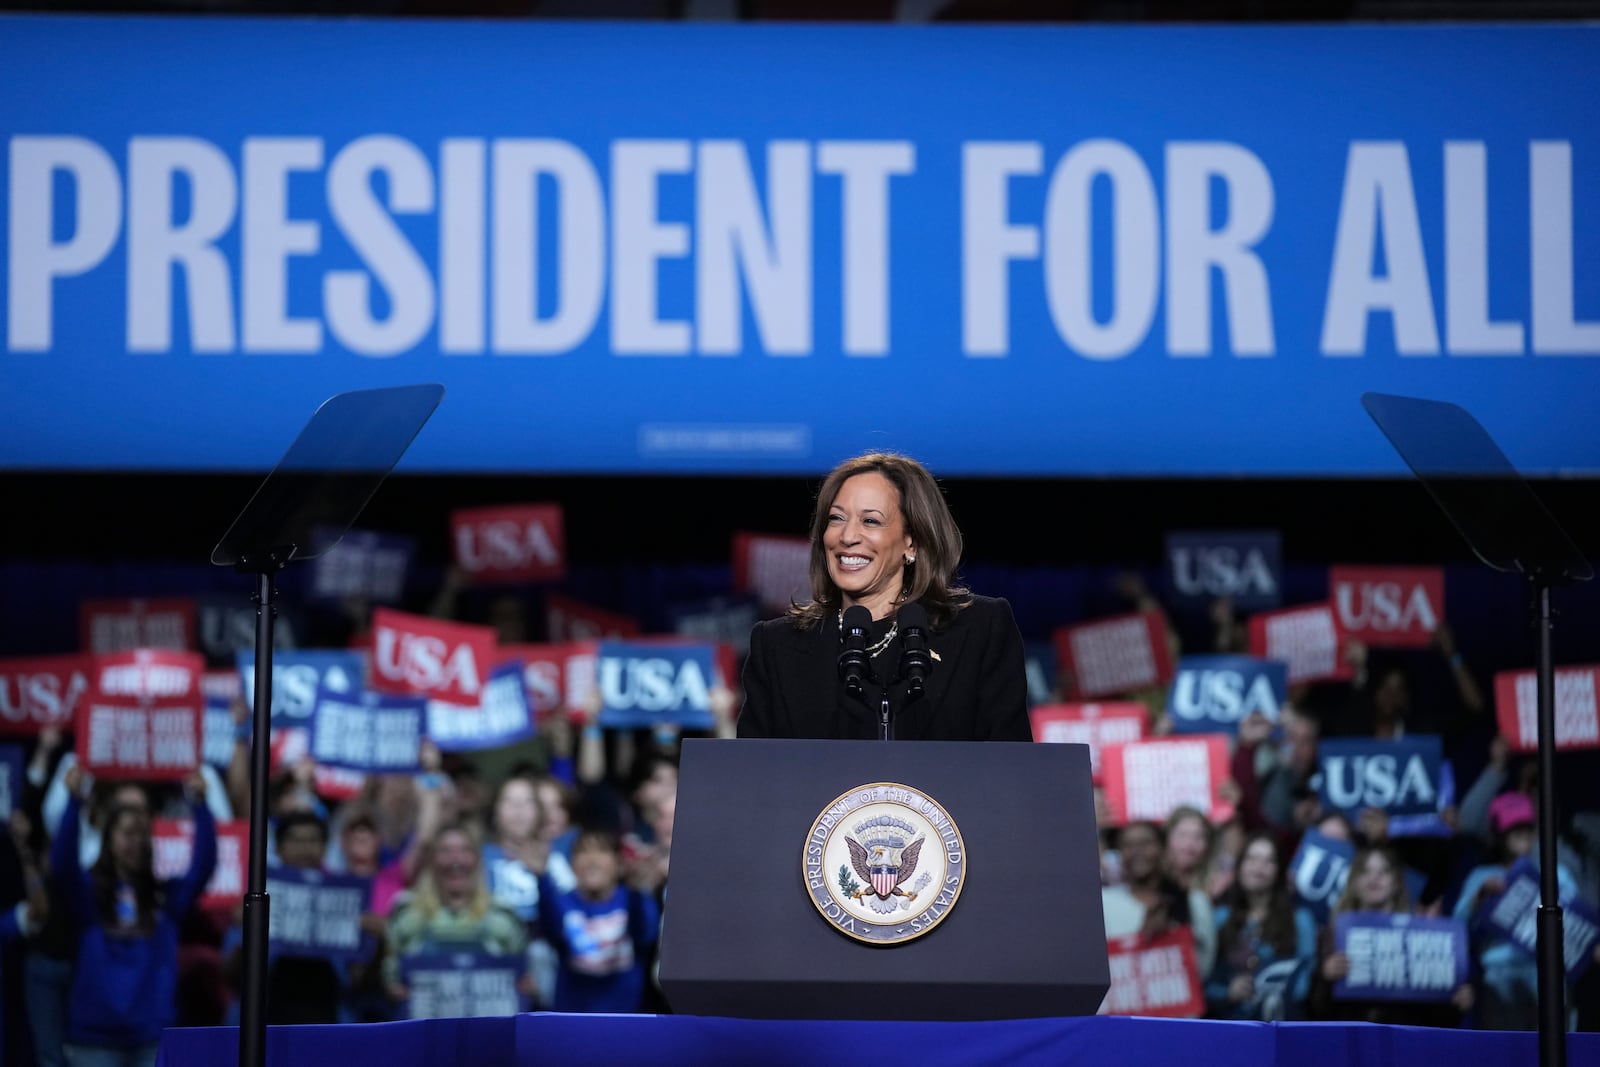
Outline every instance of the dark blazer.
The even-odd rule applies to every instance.
[[[894,695],[894,737],[898,740],[1032,740],[1027,704],[1023,645],[1009,605],[1004,599],[977,596],[944,630],[930,634],[929,647],[935,657],[923,699],[902,707],[902,693]],[[877,688],[868,684],[868,704],[844,697],[836,668],[841,647],[837,628],[827,620],[809,630],[798,629],[786,616],[756,624],[743,674],[744,703],[737,725],[739,737],[776,738],[875,739],[878,735]]]

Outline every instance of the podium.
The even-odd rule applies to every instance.
[[[1109,986],[1088,748],[1070,744],[694,739],[682,746],[670,882],[665,903],[660,960],[660,982],[674,1013],[776,1019],[983,1020],[1095,1014]],[[939,879],[916,890],[920,876],[896,886],[881,864],[897,861]],[[845,836],[874,853],[845,851]],[[925,833],[916,811],[926,811],[934,829]],[[863,895],[859,906],[844,889]]]

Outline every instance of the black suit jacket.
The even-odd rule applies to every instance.
[[[1009,605],[1003,598],[976,597],[943,631],[931,633],[928,644],[935,658],[922,700],[903,705],[903,687],[893,694],[894,736],[897,740],[1032,740],[1027,707],[1023,644]],[[874,739],[878,736],[876,687],[868,686],[869,703],[844,698],[836,666],[841,648],[838,629],[826,621],[808,630],[800,630],[786,617],[759,623],[754,629],[743,675],[745,701],[737,724],[739,737],[843,739]]]

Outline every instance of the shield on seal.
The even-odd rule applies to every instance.
[[[901,863],[902,849],[880,845],[876,845],[871,848],[869,858],[869,869],[873,888],[880,897],[887,898],[892,894],[897,884]]]

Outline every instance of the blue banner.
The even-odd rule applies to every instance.
[[[1288,882],[1300,903],[1309,910],[1320,926],[1327,922],[1331,909],[1336,905],[1346,886],[1356,849],[1351,842],[1331,838],[1309,829],[1303,836],[1290,864]],[[1407,868],[1404,876],[1411,902],[1418,901],[1426,884],[1426,876]]]
[[[325,688],[320,690],[310,730],[309,755],[318,763],[362,772],[410,774],[420,771],[420,752],[428,699],[358,690],[350,693]]]
[[[1333,996],[1338,999],[1440,1002],[1449,1000],[1456,989],[1468,981],[1468,931],[1460,920],[1374,912],[1346,912],[1335,918],[1335,948],[1349,960],[1348,976],[1334,984]]]
[[[371,878],[273,866],[267,871],[266,890],[270,897],[269,942],[274,952],[285,955],[322,957],[338,964],[359,959],[369,954],[375,945],[361,933],[360,918],[367,908],[371,887]]]
[[[196,598],[197,636],[200,649],[211,664],[232,665],[240,651],[254,651],[256,610],[250,600],[238,596],[219,594],[202,594]],[[298,648],[297,635],[303,628],[297,611],[280,607],[274,620],[273,645],[275,651]]]
[[[764,616],[756,599],[750,596],[718,597],[696,603],[678,605],[668,610],[671,632],[682,637],[732,646],[736,654],[741,657],[748,653],[751,633],[754,627]]]
[[[1317,776],[1320,799],[1326,808],[1343,812],[1354,819],[1362,808],[1375,808],[1393,816],[1437,813],[1442,785],[1440,739],[1435,736],[1410,736],[1396,740],[1358,739],[1321,740],[1318,750],[1319,768]]]
[[[1230,598],[1238,610],[1253,611],[1277,607],[1281,599],[1282,568],[1280,534],[1276,531],[1177,531],[1168,534],[1166,544],[1168,590],[1175,607],[1198,608],[1208,606],[1218,598]]]
[[[1538,866],[1526,857],[1513,865],[1504,875],[1505,891],[1481,909],[1486,927],[1531,958],[1536,958],[1537,934],[1537,913],[1541,898]],[[1557,900],[1562,908],[1563,958],[1569,982],[1576,981],[1593,962],[1596,945],[1600,942],[1600,916],[1591,905],[1576,895],[1575,885],[1565,885]]]
[[[1287,698],[1287,666],[1281,662],[1246,656],[1207,655],[1181,657],[1168,695],[1167,708],[1175,732],[1237,734],[1240,723],[1247,717],[1258,713],[1275,723]]]
[[[308,575],[306,595],[311,599],[323,601],[339,601],[349,598],[358,598],[381,604],[397,604],[402,598],[415,548],[414,540],[405,536],[362,530],[348,530],[335,545],[304,569]]]
[[[436,700],[427,702],[427,736],[443,751],[469,751],[503,747],[532,738],[536,731],[533,711],[528,700],[521,661],[513,661],[496,666],[483,686],[478,707],[458,705]]]
[[[661,723],[673,723],[688,729],[710,729],[716,724],[710,708],[709,693],[715,677],[713,649],[707,645],[677,645],[618,642],[600,642],[597,667],[602,706],[598,719],[601,726],[616,728],[652,727]]]
[[[271,725],[274,730],[309,727],[321,691],[355,693],[363,686],[364,666],[358,653],[342,650],[300,650],[274,653],[272,657],[273,676]],[[253,713],[255,694],[254,651],[243,651],[237,657],[245,699]]]
[[[203,712],[203,747],[202,758],[204,762],[219,769],[227,767],[231,762],[235,744],[235,725],[231,712],[231,701],[222,698],[206,696]]]
[[[526,1002],[517,987],[526,969],[524,956],[506,956],[474,951],[403,956],[399,960],[401,981],[408,991],[408,1019],[513,1016],[526,1009]]]
[[[25,761],[23,749],[15,745],[0,745],[0,819],[9,819],[12,812],[21,806],[25,780]]]
[[[0,468],[260,469],[272,463],[316,404],[341,389],[438,380],[448,396],[405,460],[406,470],[816,472],[865,447],[907,450],[943,474],[1399,475],[1402,466],[1357,403],[1365,389],[1449,399],[1476,412],[1517,463],[1534,472],[1600,470],[1600,437],[1588,428],[1600,357],[1600,110],[1590,106],[1600,29],[1591,25],[939,27],[6,16],[0,27],[0,136],[9,145],[0,185],[5,298],[0,343]]]

